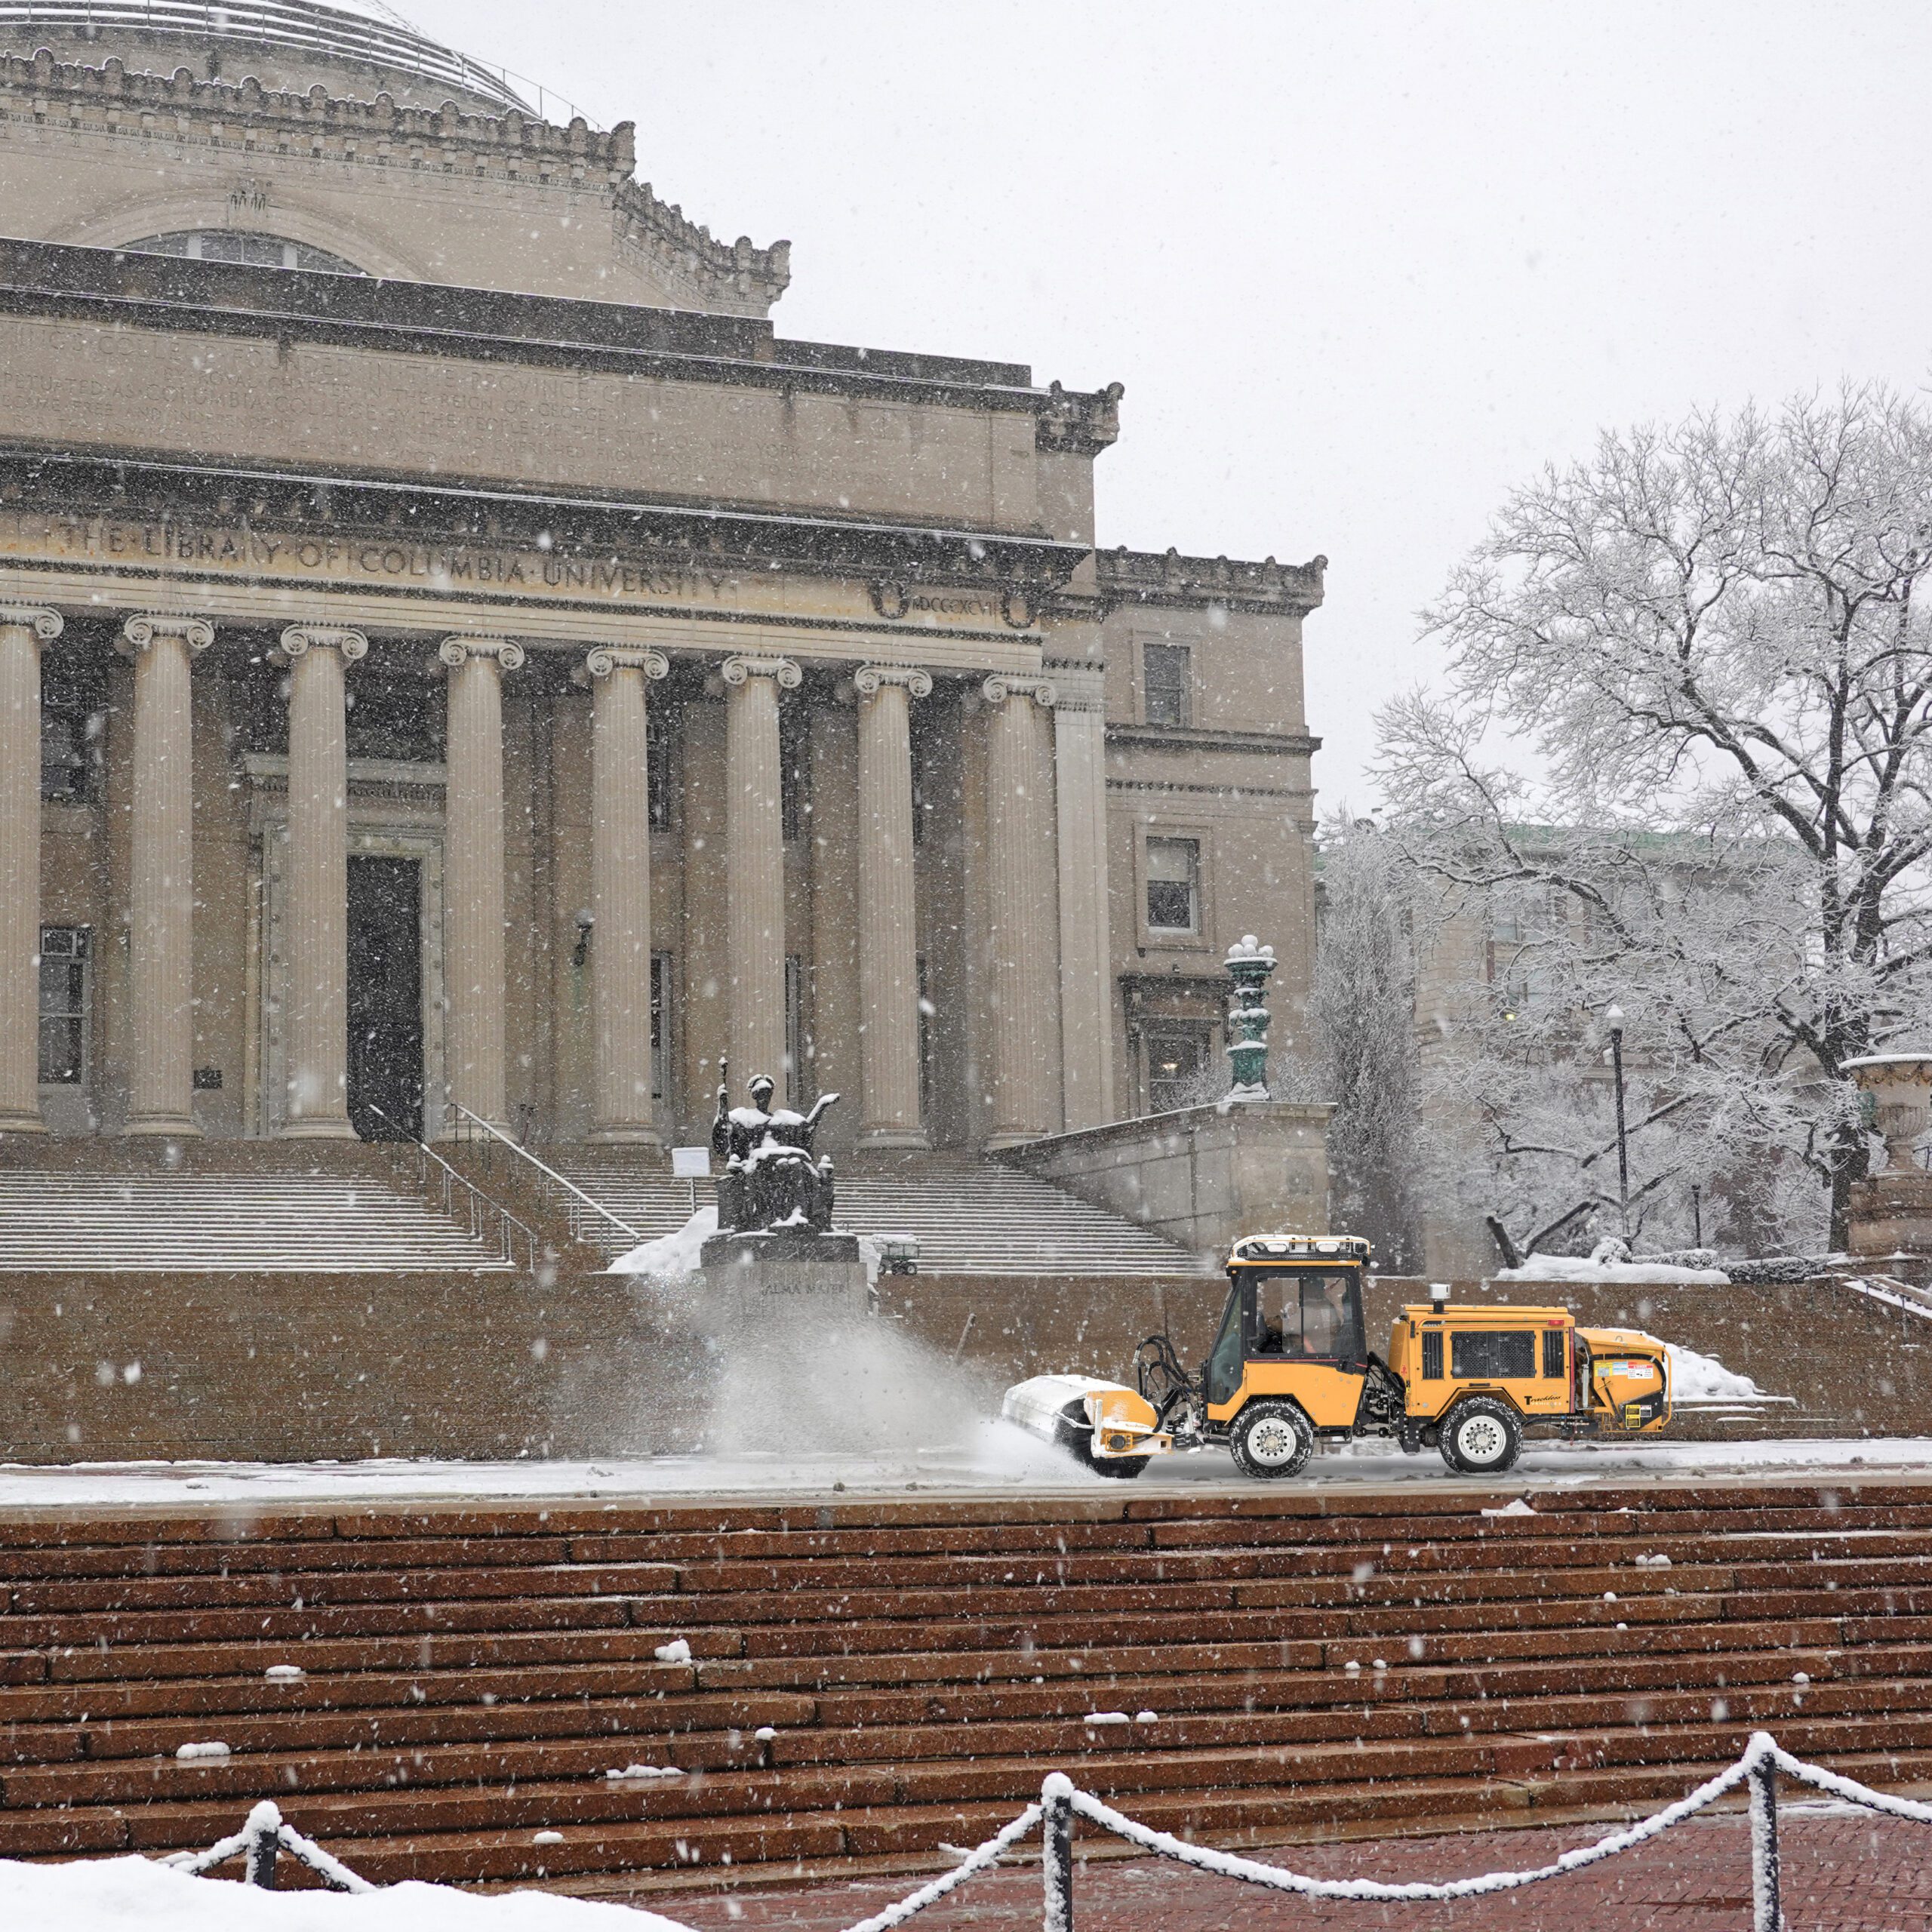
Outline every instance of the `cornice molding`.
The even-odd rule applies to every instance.
[[[1167,752],[1191,755],[1203,752],[1258,754],[1310,755],[1320,749],[1324,740],[1305,731],[1274,734],[1221,731],[1203,728],[1109,723],[1106,734],[1109,745]]]
[[[688,567],[774,565],[808,574],[871,578],[882,565],[924,583],[999,592],[1063,582],[1089,553],[1081,546],[1013,533],[862,522],[779,510],[548,494],[477,485],[227,467],[0,445],[0,479],[12,507],[56,500],[63,508],[124,517],[199,515],[227,528],[327,528],[393,541],[401,528],[415,540],[530,546],[547,534],[557,554],[679,563]]]
[[[40,643],[51,642],[60,636],[64,627],[63,620],[57,611],[43,607],[0,603],[0,629],[24,629],[30,630]]]
[[[1035,424],[1037,448],[1094,457],[1117,440],[1119,432],[1118,405],[1124,393],[1124,384],[1114,381],[1095,393],[1067,391],[1058,380],[1051,382]]]
[[[1122,546],[1094,552],[1100,589],[1110,609],[1136,604],[1200,609],[1214,605],[1251,612],[1308,612],[1320,607],[1324,598],[1327,558],[1319,555],[1305,565],[1281,566],[1272,555],[1259,562],[1184,556],[1172,548],[1163,553],[1135,552]]]

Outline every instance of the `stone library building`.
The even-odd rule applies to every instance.
[[[444,1140],[470,1121],[536,1149],[661,1148],[703,1139],[719,1077],[770,1073],[794,1106],[836,1090],[829,1146],[979,1155],[1192,1106],[1226,1091],[1225,953],[1247,931],[1275,948],[1278,1061],[1310,971],[1313,814],[1300,648],[1324,566],[1109,548],[1095,525],[1096,470],[1121,429],[1121,391],[1038,380],[1026,365],[789,339],[771,318],[792,273],[787,243],[722,242],[638,178],[632,128],[558,118],[502,75],[388,22],[321,5],[0,5],[0,343],[8,389],[0,485],[0,1146],[123,1143]]]

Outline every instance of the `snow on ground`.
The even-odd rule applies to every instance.
[[[125,1857],[50,1866],[0,1861],[0,1924],[69,1932],[688,1932],[680,1922],[649,1912],[533,1891],[485,1896],[412,1881],[354,1896],[333,1892],[266,1890],[235,1882],[189,1876],[140,1857]]]
[[[682,1226],[671,1234],[643,1244],[611,1261],[608,1272],[674,1278],[694,1275],[700,1269],[702,1244],[718,1232],[718,1210],[714,1206],[698,1209]]]
[[[1532,1252],[1521,1268],[1498,1269],[1488,1278],[1496,1281],[1559,1281],[1599,1284],[1676,1283],[1726,1285],[1729,1278],[1722,1270],[1690,1268],[1641,1260],[1624,1263],[1595,1261],[1585,1258]]]
[[[936,1493],[1140,1493],[1250,1488],[1223,1449],[1213,1448],[1160,1459],[1131,1489],[1087,1472],[1066,1454],[1008,1425],[987,1420],[965,1441],[871,1457],[749,1453],[619,1460],[463,1463],[394,1460],[297,1464],[208,1463],[0,1465],[0,1509],[34,1506],[109,1506],[334,1503],[350,1506],[478,1497],[624,1502],[803,1493],[818,1497]],[[1932,1472],[1932,1438],[1688,1443],[1663,1438],[1570,1444],[1531,1442],[1508,1482],[1524,1487],[1569,1487],[1609,1478]],[[1373,1440],[1324,1448],[1302,1482],[1369,1485],[1454,1481],[1432,1451],[1406,1457],[1387,1442]]]

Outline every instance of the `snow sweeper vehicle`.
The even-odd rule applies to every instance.
[[[1409,1454],[1434,1447],[1451,1470],[1473,1475],[1500,1473],[1516,1462],[1526,1432],[1563,1437],[1656,1433],[1670,1420],[1669,1362],[1664,1343],[1636,1331],[1581,1328],[1564,1307],[1454,1305],[1444,1288],[1396,1315],[1386,1359],[1366,1347],[1361,1291],[1371,1248],[1361,1237],[1278,1235],[1240,1239],[1229,1254],[1229,1295],[1201,1373],[1189,1374],[1165,1333],[1148,1338],[1136,1352],[1137,1389],[1079,1375],[1041,1375],[1008,1389],[1002,1407],[1007,1419],[1066,1447],[1097,1473],[1131,1478],[1160,1454],[1224,1441],[1243,1472],[1259,1479],[1291,1477],[1303,1469],[1319,1442],[1386,1436]]]

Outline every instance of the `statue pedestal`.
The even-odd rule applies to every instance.
[[[830,1324],[861,1319],[872,1312],[865,1269],[856,1235],[803,1229],[721,1232],[705,1241],[700,1256],[708,1309],[716,1317],[732,1323]]]

